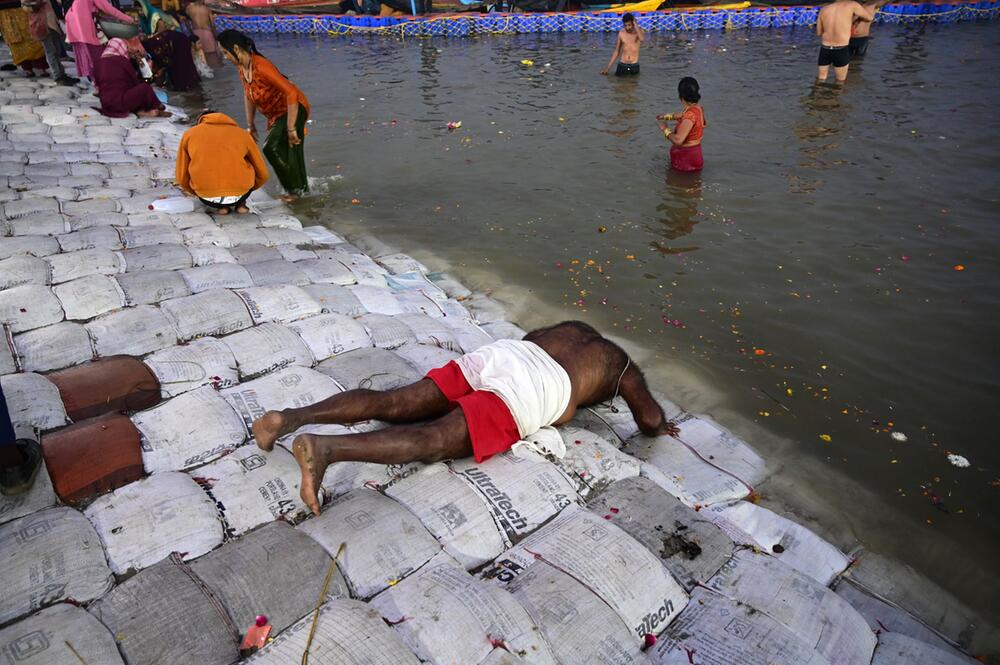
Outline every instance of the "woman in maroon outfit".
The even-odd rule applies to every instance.
[[[101,113],[110,117],[125,117],[132,113],[145,117],[169,116],[157,98],[152,87],[138,77],[132,61],[133,57],[142,57],[141,45],[137,44],[137,40],[129,42],[119,38],[111,39],[102,55],[94,65],[94,77],[101,103]]]

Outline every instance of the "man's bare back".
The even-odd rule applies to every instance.
[[[213,24],[213,16],[211,11],[207,6],[200,2],[193,2],[187,5],[185,12],[191,21],[193,29],[212,30]]]
[[[849,64],[849,44],[853,27],[856,20],[871,22],[875,13],[869,8],[853,0],[837,0],[821,9],[817,17],[816,34],[821,38],[821,45],[818,66],[817,81],[825,81],[828,75],[830,66],[834,66],[837,83],[842,83],[847,79]]]

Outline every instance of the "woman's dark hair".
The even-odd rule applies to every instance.
[[[684,101],[691,103],[698,103],[700,99],[699,83],[692,77],[685,77],[680,80],[678,87],[679,97]]]
[[[231,53],[235,53],[233,49],[237,46],[252,54],[260,55],[253,40],[240,31],[228,29],[218,35],[217,40],[222,47]]]

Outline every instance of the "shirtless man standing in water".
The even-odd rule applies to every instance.
[[[874,17],[874,11],[854,0],[838,0],[823,7],[817,16],[816,34],[821,37],[821,46],[818,61],[818,82],[825,82],[828,76],[830,65],[834,67],[836,83],[841,84],[845,82],[848,74],[850,58],[849,46],[853,25],[856,19],[870,23]]]
[[[562,424],[572,419],[577,409],[622,395],[642,432],[652,436],[679,432],[650,393],[641,372],[624,351],[583,322],[566,322],[529,333],[522,341],[502,340],[481,348],[428,373],[425,378],[407,386],[387,391],[354,389],[305,407],[268,412],[253,423],[252,431],[260,449],[271,451],[276,440],[306,425],[324,423],[348,424],[373,419],[389,422],[394,426],[370,432],[332,436],[301,434],[294,439],[292,451],[302,470],[301,498],[315,515],[321,514],[317,493],[328,465],[342,460],[398,465],[415,461],[429,462],[473,456],[477,463],[504,451],[546,426]]]
[[[185,7],[185,12],[190,20],[193,33],[198,37],[198,43],[208,58],[218,62],[212,62],[212,64],[222,64],[218,52],[218,47],[214,30],[214,18],[210,9],[205,5],[203,0],[194,0]]]
[[[861,60],[866,54],[870,38],[870,32],[873,21],[866,21],[856,18],[853,23],[851,37],[849,44],[849,55],[852,60]],[[887,0],[880,0],[864,5],[865,9],[871,10],[875,14],[885,4]]]
[[[601,74],[606,76],[617,59],[621,57],[616,70],[616,76],[635,75],[639,74],[639,51],[645,37],[643,31],[637,26],[634,17],[631,13],[625,13],[622,17],[623,28],[619,31],[615,49],[608,64]]]

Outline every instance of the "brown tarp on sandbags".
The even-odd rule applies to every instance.
[[[72,504],[121,487],[144,476],[139,432],[128,417],[121,414],[103,414],[74,424],[43,436],[42,447],[45,460],[55,491],[63,502]]]
[[[276,634],[313,610],[331,562],[329,554],[311,538],[283,521],[269,523],[239,539],[231,542],[193,562],[191,568],[224,605],[240,631],[245,633],[254,622],[257,615],[266,615]],[[338,568],[328,589],[328,599],[348,596],[347,586]]]
[[[149,408],[159,403],[161,398],[159,382],[149,369],[139,359],[129,356],[111,356],[47,375],[58,388],[69,417],[76,421],[111,412],[136,411]]]
[[[104,623],[116,637],[120,651],[129,665],[229,665],[237,661],[239,633],[222,604],[186,565],[171,557],[142,571],[117,587],[90,607],[90,612]]]

